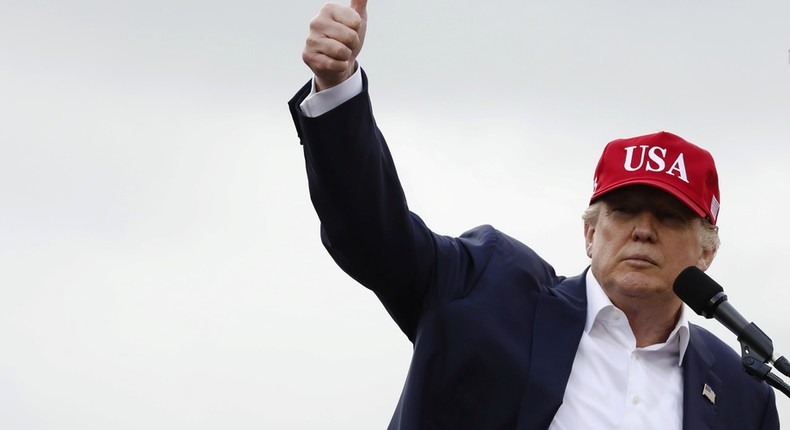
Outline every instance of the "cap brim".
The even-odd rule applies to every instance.
[[[596,190],[591,199],[590,204],[601,198],[606,194],[621,188],[633,185],[646,185],[661,189],[679,200],[683,203],[695,213],[702,218],[709,218],[709,214],[689,197],[677,188],[664,182],[647,179],[631,179],[613,184],[607,187]]]

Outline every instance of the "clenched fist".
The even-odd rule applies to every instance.
[[[309,33],[302,56],[303,61],[314,72],[316,85],[318,92],[341,83],[354,73],[357,58],[363,45],[367,25],[366,0],[351,0],[351,5],[343,6],[336,4],[327,4],[322,8],[317,16],[311,20]]]

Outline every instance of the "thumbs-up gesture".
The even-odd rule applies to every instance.
[[[351,0],[351,5],[343,6],[336,4],[327,4],[322,8],[317,16],[311,20],[309,33],[302,56],[303,61],[315,73],[317,90],[323,90],[341,83],[355,72],[356,59],[360,52],[364,41],[367,23],[366,0]]]

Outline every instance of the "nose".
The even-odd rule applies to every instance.
[[[649,211],[641,211],[634,219],[632,235],[632,239],[638,241],[643,241],[654,242],[657,240],[656,223],[658,221],[654,215]]]

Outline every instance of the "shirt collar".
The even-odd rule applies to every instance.
[[[586,274],[587,313],[584,331],[589,334],[595,321],[602,318],[602,311],[609,309],[617,309],[606,294],[594,276],[591,267]],[[678,367],[682,364],[683,359],[689,343],[689,323],[686,310],[684,305],[682,305],[680,315],[677,323],[667,340],[668,344],[676,341],[679,349]]]

